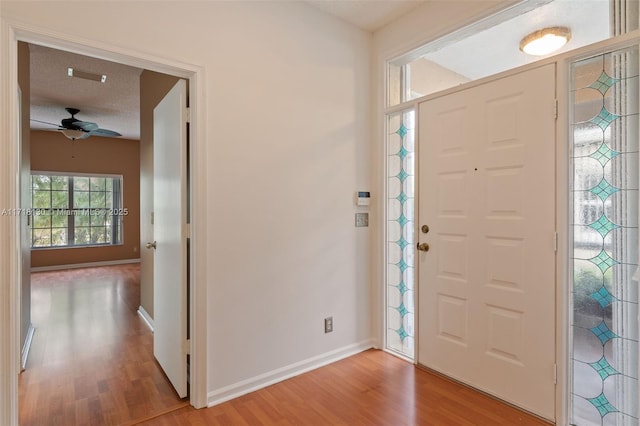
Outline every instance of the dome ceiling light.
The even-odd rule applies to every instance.
[[[565,27],[551,27],[535,31],[522,39],[519,46],[521,51],[528,54],[536,56],[544,56],[556,51],[565,45],[571,39],[571,32],[569,28]]]

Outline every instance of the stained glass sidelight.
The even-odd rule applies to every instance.
[[[572,204],[572,268],[573,272],[571,329],[572,385],[571,424],[579,426],[638,425],[638,273],[638,172],[639,102],[638,51],[636,47],[617,51],[577,62],[572,65]]]
[[[386,335],[387,347],[410,358],[414,358],[414,239],[414,169],[415,165],[414,152],[414,110],[388,115],[387,124],[387,196],[386,205],[387,229],[386,236],[387,248],[386,255],[387,261],[386,288],[387,294]]]

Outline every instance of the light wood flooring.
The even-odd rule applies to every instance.
[[[26,368],[19,376],[19,419],[21,425],[109,425],[124,424],[185,405],[177,396],[152,355],[153,335],[137,313],[140,299],[140,275],[139,264],[37,273],[32,273],[32,320],[35,332]]]
[[[390,354],[376,350],[370,350],[211,408],[197,410],[187,407],[142,423],[148,426],[199,425],[344,425],[369,425],[392,426],[411,425],[454,426],[513,426],[520,425],[537,426],[550,424],[530,415],[466,387],[419,368]]]
[[[196,410],[177,397],[152,355],[152,334],[136,313],[139,303],[139,269],[136,265],[32,274],[32,318],[36,332],[26,371],[21,374],[19,383],[20,425],[225,425],[382,425],[486,426],[549,425],[539,419],[468,388],[426,371],[382,351],[370,350],[211,408]]]

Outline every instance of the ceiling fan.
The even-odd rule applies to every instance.
[[[112,130],[102,129],[95,123],[86,121],[82,121],[74,117],[81,111],[79,109],[67,107],[65,109],[72,117],[62,119],[60,125],[33,119],[30,120],[41,123],[55,126],[68,138],[74,140],[81,139],[85,139],[92,135],[107,137],[119,137],[121,134]]]

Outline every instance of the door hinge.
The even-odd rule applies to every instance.
[[[558,250],[558,233],[556,232],[554,232],[554,252],[557,252]]]
[[[557,375],[558,377],[557,370],[557,365],[555,362],[553,365],[554,384],[557,384]]]
[[[190,123],[191,121],[191,111],[189,107],[185,108],[185,118],[187,123]]]
[[[191,226],[190,224],[186,224],[184,227],[184,238],[191,238]]]
[[[184,341],[183,346],[183,352],[188,355],[190,354],[190,339],[188,339]]]
[[[555,119],[557,119],[558,118],[559,108],[558,100],[556,99],[554,100],[553,109],[553,114]]]

